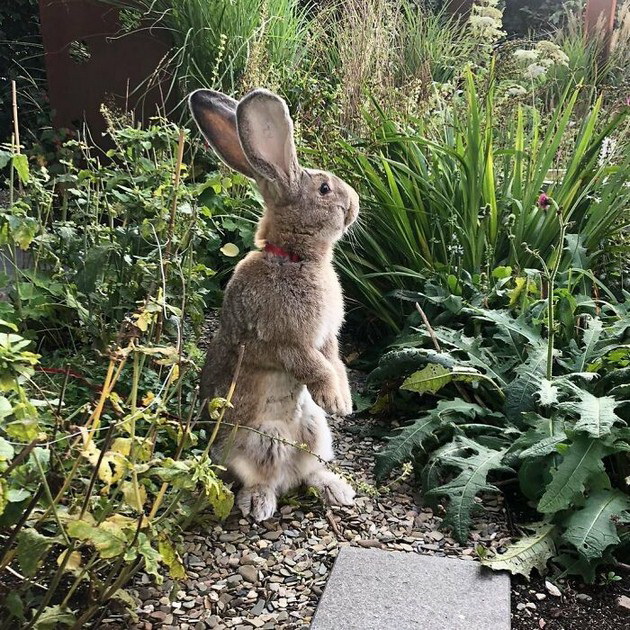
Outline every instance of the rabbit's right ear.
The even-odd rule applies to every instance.
[[[190,94],[188,101],[194,119],[205,138],[217,154],[228,166],[250,178],[254,178],[254,172],[242,149],[237,130],[236,119],[236,113],[237,101],[220,92],[207,89],[200,89]]]

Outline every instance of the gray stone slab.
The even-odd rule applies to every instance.
[[[344,547],[340,551],[311,625],[311,630],[510,630],[510,580],[508,575],[492,573],[475,562],[409,553],[350,547]]]

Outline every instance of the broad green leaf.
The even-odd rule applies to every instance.
[[[563,402],[558,406],[562,409],[578,416],[578,419],[574,427],[576,431],[583,431],[596,438],[600,438],[610,433],[615,423],[620,423],[624,421],[615,413],[615,410],[621,403],[611,396],[597,397],[586,391],[581,389],[575,393],[580,400]]]
[[[630,510],[630,496],[618,490],[599,490],[588,497],[583,507],[571,514],[564,523],[566,529],[562,536],[564,540],[574,545],[578,551],[586,560],[591,561],[602,557],[607,547],[619,544],[620,540],[617,533],[616,522],[628,522],[627,510]]]
[[[4,396],[0,396],[0,421],[9,416],[13,413],[13,409],[11,404],[9,400]]]
[[[28,159],[25,154],[13,154],[11,161],[12,165],[18,175],[19,178],[22,183],[27,183],[29,179],[29,170]]]
[[[83,520],[76,520],[68,523],[67,528],[68,533],[71,537],[88,542],[96,548],[102,558],[106,559],[116,557],[122,555],[126,550],[128,543],[127,539],[122,528],[111,522],[103,522],[97,528]]]
[[[552,478],[539,502],[537,507],[538,511],[544,514],[557,512],[570,507],[578,497],[582,495],[586,482],[594,475],[604,471],[602,458],[606,453],[606,448],[600,441],[584,437],[578,437],[568,448],[559,466],[552,471]]]
[[[502,461],[508,449],[494,450],[486,447],[470,439],[460,435],[453,439],[460,449],[473,452],[467,456],[446,455],[442,458],[444,463],[461,470],[458,476],[450,482],[431,490],[426,494],[436,496],[448,496],[449,500],[443,525],[452,527],[454,536],[458,541],[463,542],[467,539],[471,524],[471,513],[478,507],[475,502],[475,497],[481,492],[499,492],[497,488],[487,482],[487,476],[492,471],[512,471],[508,467],[503,465]]]
[[[18,542],[16,554],[18,562],[23,574],[28,577],[33,577],[53,544],[58,541],[54,538],[48,537],[41,534],[32,528],[22,529],[18,536]]]
[[[24,612],[24,604],[18,593],[15,591],[10,591],[6,596],[3,603],[5,607],[12,616],[22,621],[26,620],[25,619]]]
[[[505,552],[491,557],[481,559],[482,564],[494,570],[506,570],[513,574],[520,574],[529,579],[532,569],[537,569],[541,575],[545,573],[547,562],[555,555],[555,545],[556,525],[540,523],[536,527],[532,526],[533,533],[520,539],[508,546]]]
[[[68,626],[73,626],[77,620],[74,614],[68,609],[59,605],[45,607],[37,622],[33,626],[34,630],[57,630],[61,625]]]
[[[424,368],[409,376],[401,385],[401,389],[423,393],[435,393],[448,384],[452,382],[471,382],[478,381],[484,378],[482,374],[474,369],[459,366],[455,366],[451,369],[435,364],[429,364]]]

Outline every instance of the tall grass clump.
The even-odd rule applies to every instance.
[[[563,222],[567,225],[567,249],[562,262],[592,269],[606,242],[628,224],[630,154],[609,138],[622,129],[629,110],[610,117],[601,111],[602,97],[596,99],[578,127],[573,120],[580,89],[566,93],[561,106],[546,121],[536,109],[519,103],[505,119],[497,116],[499,99],[491,80],[485,96],[480,95],[474,73],[467,72],[463,98],[436,120],[410,119],[406,126],[395,122],[383,109],[368,119],[373,135],[370,143],[345,144],[344,164],[347,176],[352,177],[363,194],[364,216],[352,242],[342,248],[340,269],[354,298],[374,317],[395,331],[401,324],[401,308],[394,300],[382,298],[394,290],[420,288],[428,274],[444,274],[453,293],[461,292],[460,282],[472,280],[478,284],[490,282],[497,266],[520,270],[538,266],[538,255],[549,262],[560,228],[559,217],[548,209],[541,192],[558,204]]]

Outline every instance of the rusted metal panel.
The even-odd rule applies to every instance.
[[[600,38],[602,41],[602,56],[607,57],[610,51],[611,39],[616,11],[617,0],[587,0],[585,11],[585,33],[588,38]]]
[[[140,93],[128,95],[152,73],[169,49],[168,42],[147,30],[120,35],[119,9],[89,0],[39,0],[42,37],[44,45],[49,97],[54,113],[54,124],[58,127],[78,127],[86,120],[96,142],[107,126],[99,109],[104,101],[112,102],[125,109],[133,109],[140,120],[155,114],[158,106],[163,105],[159,86],[154,87],[140,99]]]

